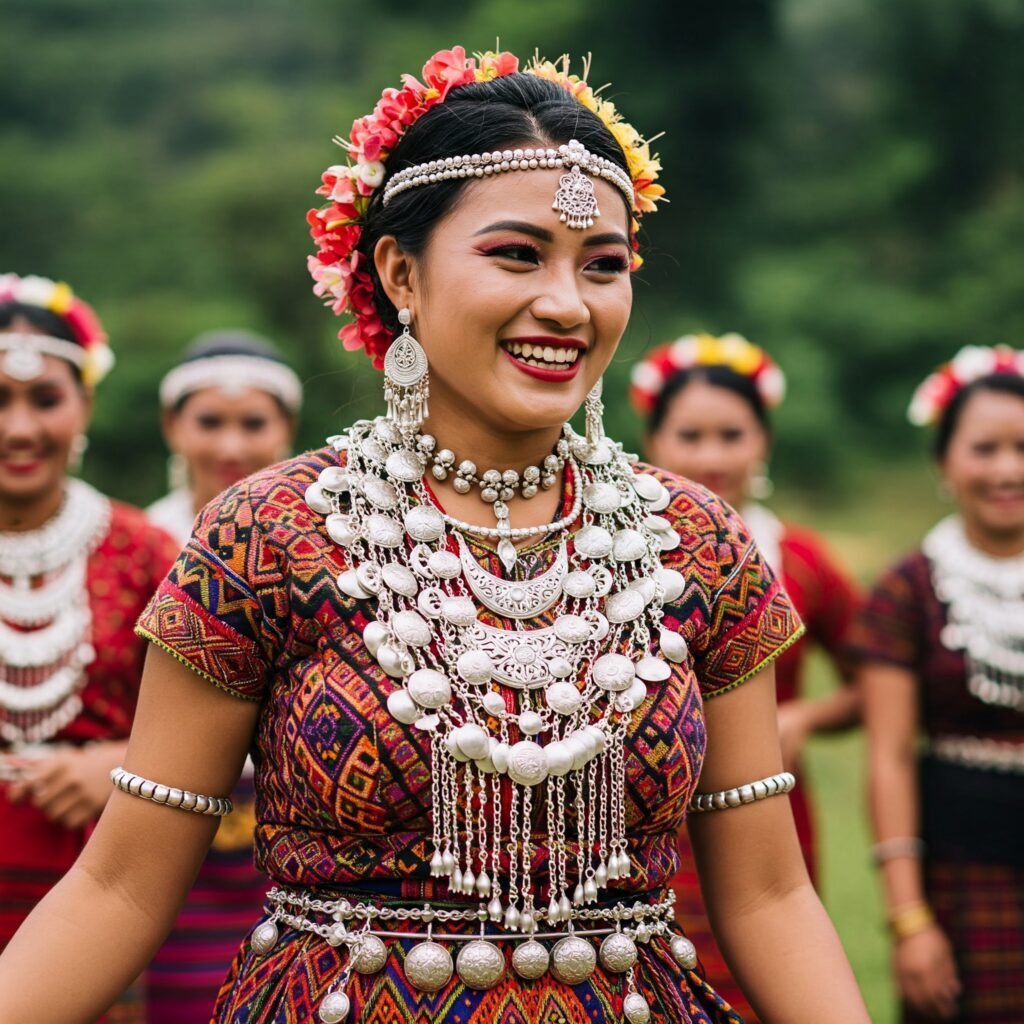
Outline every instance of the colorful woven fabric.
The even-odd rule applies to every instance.
[[[1019,824],[1024,814],[1024,776],[946,765],[924,759],[919,772],[922,833],[927,849],[924,861],[926,895],[954,948],[963,989],[960,1023],[967,1024],[1010,1024],[1024,1020],[1024,845],[1019,838]],[[864,661],[885,663],[910,670],[917,680],[921,730],[925,736],[966,735],[1024,744],[1024,717],[1019,712],[982,703],[967,691],[963,653],[946,649],[940,639],[947,615],[932,586],[928,560],[917,551],[887,572],[873,589],[853,631],[853,649]],[[905,1008],[904,1021],[915,1024],[920,1020]]]
[[[800,682],[809,648],[815,644],[828,654],[840,676],[846,680],[852,672],[852,661],[845,645],[859,606],[859,598],[853,585],[834,564],[820,539],[810,531],[786,524],[780,540],[782,583],[807,629],[805,637],[785,650],[775,662],[776,693],[779,705],[800,697]],[[720,995],[727,999],[748,1024],[757,1024],[758,1019],[735,982],[715,941],[701,900],[693,854],[684,828],[679,835],[679,852],[683,866],[671,883],[677,895],[676,919],[700,951],[701,966],[708,980]],[[802,850],[811,878],[815,878],[814,836],[810,803],[798,768],[798,784],[789,797]]]
[[[339,457],[325,448],[250,478],[205,511],[187,548],[141,620],[139,630],[230,693],[263,703],[256,736],[257,859],[273,881],[286,885],[397,891],[406,898],[447,899],[447,886],[429,878],[430,757],[426,734],[393,720],[384,705],[396,686],[370,657],[360,637],[374,606],[341,595],[333,581],[346,564],[303,499],[306,486]],[[705,737],[701,697],[729,690],[792,639],[800,625],[779,585],[765,569],[742,523],[704,490],[658,472],[674,496],[669,516],[683,541],[664,561],[687,576],[687,590],[665,617],[687,637],[696,667],[678,666],[669,681],[653,688],[631,725],[626,754],[627,826],[635,870],[623,888],[638,894],[664,885],[677,867],[675,839],[702,763]],[[444,1006],[467,1024],[562,1019],[573,1024],[602,1019],[622,996],[622,980],[598,975],[571,990],[549,979],[529,985],[513,980],[485,994],[469,992],[456,979],[432,997],[408,989],[396,963],[382,975],[352,981],[353,1021],[442,1020]],[[254,958],[246,944],[220,997],[216,1018],[220,1022],[306,1021],[341,963],[334,948],[293,936],[264,958]],[[695,978],[686,979],[663,948],[646,949],[641,978],[656,1006],[655,1019],[706,1022],[735,1021],[723,1002]],[[548,541],[522,559],[530,576],[549,568],[558,546]],[[475,545],[473,554],[495,574],[502,571],[495,551]],[[542,806],[533,824],[538,846],[547,848]]]

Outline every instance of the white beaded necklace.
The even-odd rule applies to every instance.
[[[947,606],[947,625],[943,628],[941,639],[946,649],[963,651],[966,663],[968,691],[984,703],[1024,712],[1024,554],[1006,558],[997,558],[980,551],[969,542],[961,518],[952,515],[938,523],[923,540],[922,549],[929,561],[934,589],[939,600]]]
[[[110,505],[107,499],[82,481],[71,479],[66,482],[64,498],[58,513],[38,530],[0,534],[0,712],[0,738],[9,743],[46,741],[66,726],[81,712],[80,692],[85,680],[85,667],[96,658],[90,639],[92,621],[86,579],[88,557],[109,530]]]

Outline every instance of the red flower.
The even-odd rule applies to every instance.
[[[423,66],[423,76],[428,86],[438,90],[441,99],[445,98],[451,89],[458,86],[475,82],[475,71],[466,58],[465,48],[457,46],[452,49],[439,51]]]

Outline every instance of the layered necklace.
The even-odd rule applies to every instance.
[[[86,678],[86,668],[96,657],[91,642],[91,616],[86,578],[88,558],[109,530],[110,501],[82,481],[69,478],[59,512],[38,530],[0,534],[0,739],[8,743],[43,743],[68,725],[82,710],[80,694]]]
[[[1008,558],[997,558],[980,551],[969,542],[961,518],[952,515],[938,523],[923,540],[922,549],[929,561],[934,589],[939,600],[947,606],[947,623],[941,634],[942,643],[948,650],[963,651],[966,665],[968,690],[973,696],[987,704],[1024,712],[1024,554]]]
[[[653,476],[635,473],[621,446],[605,438],[589,443],[566,426],[555,457],[563,461],[572,483],[574,504],[567,516],[541,527],[513,530],[499,508],[497,527],[480,527],[451,518],[435,506],[423,481],[433,449],[401,433],[389,418],[363,421],[330,442],[346,455],[346,467],[328,467],[305,495],[310,507],[326,516],[326,528],[350,566],[336,581],[345,595],[376,601],[376,617],[363,631],[367,648],[397,685],[386,701],[391,715],[430,736],[432,784],[432,876],[447,878],[450,891],[478,897],[482,916],[512,931],[534,932],[539,922],[569,922],[610,883],[631,873],[626,831],[624,742],[632,715],[645,699],[649,684],[663,683],[688,653],[682,636],[662,626],[662,606],[683,594],[683,575],[661,567],[660,555],[680,544],[678,534],[658,512],[668,507],[669,491]],[[554,561],[541,575],[528,579],[499,577],[480,565],[470,549],[469,534],[506,542],[549,534],[558,545]],[[535,813],[546,816],[548,895],[541,903],[532,826]],[[513,625],[495,627],[479,617],[484,609]],[[506,552],[501,559],[512,576],[519,563]],[[580,526],[569,543],[569,528]]]

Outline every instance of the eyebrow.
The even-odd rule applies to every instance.
[[[511,220],[505,220],[490,224],[474,233],[474,237],[485,234],[500,231],[511,231],[529,235],[545,242],[552,242],[554,237],[552,232],[528,222]],[[584,240],[584,246],[588,247],[607,244],[620,244],[629,248],[629,242],[625,235],[619,232],[608,232],[597,235],[589,236]]]

